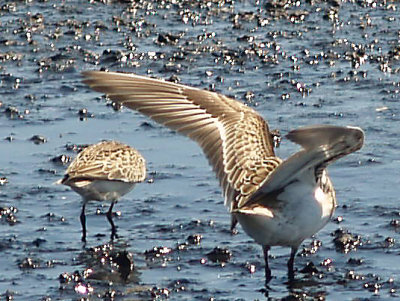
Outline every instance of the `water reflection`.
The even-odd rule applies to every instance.
[[[145,295],[149,293],[149,287],[143,287],[138,284],[140,280],[140,274],[135,266],[134,261],[133,253],[128,250],[126,242],[119,240],[115,242],[110,242],[96,246],[86,248],[76,257],[76,264],[85,267],[71,273],[67,271],[59,275],[60,290],[62,293],[71,294],[75,296],[95,296],[112,299],[119,294],[135,294]]]
[[[315,278],[314,277],[307,279],[295,279],[291,281],[285,283],[287,291],[284,295],[287,294],[281,299],[282,293],[281,291],[277,292],[271,285],[259,290],[268,300],[276,300],[276,295],[280,296],[279,300],[289,300],[293,301],[298,300],[326,300],[326,296],[327,294],[324,288],[326,284],[320,282]]]

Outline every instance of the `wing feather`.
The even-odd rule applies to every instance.
[[[217,93],[151,78],[130,74],[110,72],[90,71],[83,73],[85,83],[95,90],[107,94],[109,98],[131,109],[139,111],[156,121],[191,138],[200,145],[213,168],[219,180],[225,196],[225,204],[231,211],[240,200],[247,199],[265,180],[269,174],[281,161],[275,157],[272,140],[266,121],[254,110],[235,100]],[[272,166],[265,166],[264,162],[273,162]],[[258,177],[252,177],[253,173],[257,173]]]
[[[314,125],[297,129],[290,132],[287,136],[287,138],[301,145],[302,149],[290,157],[277,167],[274,171],[257,191],[251,196],[246,205],[263,202],[269,199],[265,196],[279,190],[287,185],[304,172],[310,170],[315,173],[320,170],[320,175],[327,166],[342,157],[358,150],[363,146],[364,140],[364,133],[360,128],[354,127],[347,127],[328,125]],[[329,179],[327,186],[331,186]]]

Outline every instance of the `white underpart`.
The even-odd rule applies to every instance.
[[[320,203],[322,210],[322,218],[326,217],[330,217],[332,213],[332,210],[330,206],[323,205],[330,202],[330,200],[329,195],[325,194],[321,188],[319,187],[316,188],[314,195],[316,200]]]
[[[75,185],[72,185],[71,188],[80,194],[85,201],[95,200],[96,201],[107,201],[111,202],[116,201],[121,197],[131,191],[134,187],[136,183],[119,181],[97,180],[87,181],[76,182]]]
[[[280,202],[279,208],[269,210],[260,206],[253,209],[249,212],[248,210],[239,210],[239,214],[236,215],[245,232],[257,242],[262,245],[274,246],[279,245],[293,247],[298,247],[303,240],[310,237],[324,227],[328,221],[334,208],[334,203],[329,195],[324,193],[316,184],[310,181],[311,177],[310,173],[305,173],[298,177],[296,181],[286,186],[283,190],[277,197]]]

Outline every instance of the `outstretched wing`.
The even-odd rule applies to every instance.
[[[127,107],[138,111],[150,117],[154,120],[174,130],[191,138],[200,145],[217,175],[225,195],[225,204],[231,211],[241,199],[246,198],[256,190],[271,172],[279,165],[280,160],[274,156],[273,143],[267,124],[257,112],[237,101],[217,93],[155,79],[129,74],[110,72],[90,71],[83,73],[85,83],[95,90],[106,94],[113,100]]]
[[[362,147],[364,142],[364,133],[360,128],[354,127],[347,127],[328,125],[314,125],[297,129],[290,132],[286,137],[290,140],[301,145],[303,149],[293,155],[286,160],[270,175],[257,192],[252,195],[249,201],[245,205],[261,202],[267,200],[267,195],[280,190],[300,176],[305,171],[312,170],[317,178],[329,164],[346,155],[356,151]]]

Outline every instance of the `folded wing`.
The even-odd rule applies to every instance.
[[[134,149],[118,142],[114,141],[107,142],[103,142],[90,146],[79,153],[76,159],[71,163],[66,172],[65,182],[71,180],[78,178],[82,180],[86,178],[101,180],[117,180],[127,182],[141,182],[145,179],[146,173],[145,159]]]

